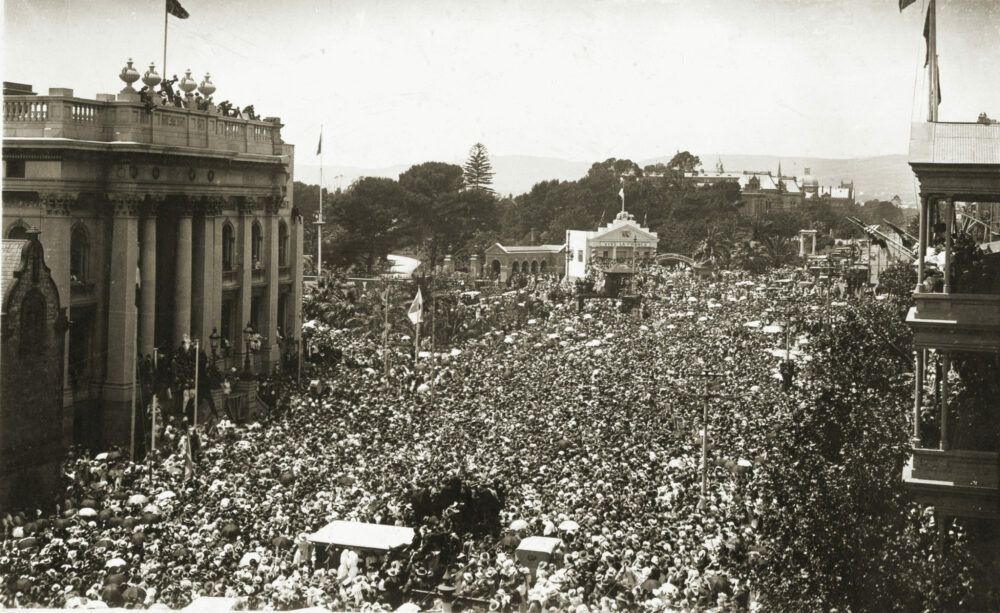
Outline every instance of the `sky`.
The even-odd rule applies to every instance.
[[[463,159],[473,143],[481,140],[494,155],[532,155],[591,162],[617,156],[640,160],[685,151],[844,158],[907,152],[910,122],[926,115],[923,26],[926,0],[919,0],[900,14],[896,0],[349,0],[180,0],[191,18],[169,20],[167,73],[182,76],[189,67],[198,81],[208,71],[219,89],[214,96],[284,120],[283,139],[297,145],[297,163],[313,164],[321,124],[324,132],[324,164],[374,168],[406,163]],[[4,80],[28,83],[44,94],[49,87],[68,87],[85,98],[122,89],[117,74],[131,56],[141,73],[153,61],[162,74],[164,0],[4,0],[1,67]],[[942,92],[941,120],[974,121],[981,111],[1000,118],[1000,0],[937,0]]]

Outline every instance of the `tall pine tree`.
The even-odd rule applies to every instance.
[[[481,143],[476,143],[470,150],[469,156],[467,161],[463,167],[464,175],[464,181],[467,188],[474,190],[480,190],[490,193],[494,193],[492,186],[494,174],[493,170],[486,147]]]

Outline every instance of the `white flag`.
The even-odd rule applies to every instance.
[[[420,288],[418,286],[418,291],[408,311],[408,317],[414,325],[421,323],[423,320],[422,312],[423,304],[422,296]]]

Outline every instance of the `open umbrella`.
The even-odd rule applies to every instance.
[[[126,565],[126,561],[118,556],[107,561],[104,568],[116,568],[121,567]]]
[[[109,549],[114,547],[114,543],[111,539],[107,538],[102,538],[94,543],[94,548],[99,548],[104,547],[102,548]]]
[[[95,456],[95,460],[102,461],[106,460],[110,457],[108,452],[103,452],[101,453],[100,453]]]
[[[174,492],[169,490],[165,490],[157,495],[156,498],[157,501],[161,501],[173,498],[177,495]]]
[[[261,559],[260,555],[255,552],[249,552],[244,554],[239,563],[239,567],[244,567],[249,566],[251,562],[255,562],[259,564]]]
[[[160,508],[154,504],[149,504],[143,508],[143,513],[158,514],[161,512]]]
[[[510,525],[510,530],[526,530],[529,525],[527,521],[522,519],[518,519],[513,521]]]
[[[558,526],[558,530],[568,532],[573,532],[579,529],[580,527],[578,523],[572,520],[566,520],[562,521]]]
[[[127,503],[131,505],[142,505],[148,503],[148,498],[141,494],[134,494],[127,499]]]
[[[288,538],[284,536],[280,536],[273,538],[271,542],[273,546],[279,549],[288,547],[292,545],[292,541]]]
[[[79,510],[78,516],[88,518],[97,517],[98,513],[95,509],[88,507],[84,507]]]

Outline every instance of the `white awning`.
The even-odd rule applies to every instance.
[[[309,540],[315,543],[330,545],[344,548],[383,552],[393,548],[412,543],[414,536],[413,528],[349,521],[336,520],[309,536]]]

